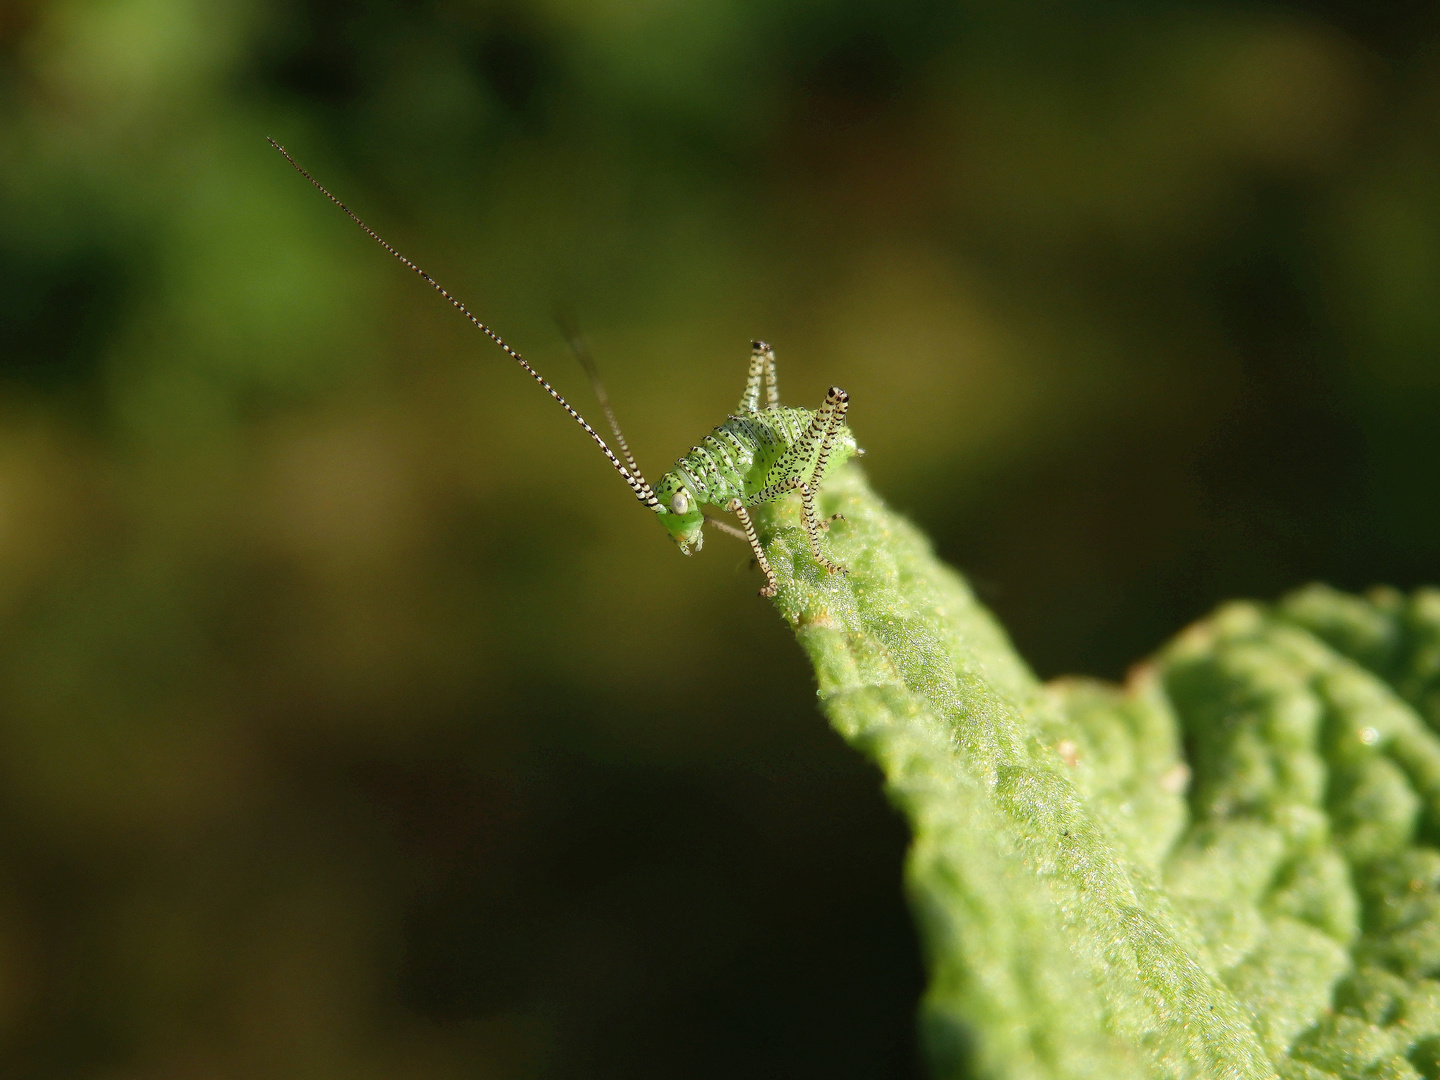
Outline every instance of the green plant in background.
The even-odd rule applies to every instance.
[[[1440,540],[1434,431],[1440,410],[1440,139],[1431,120],[1440,62],[1426,6],[1240,3],[992,5],[885,2],[655,5],[149,0],[22,0],[0,13],[0,1007],[0,1072],[7,1076],[587,1077],[914,1077],[914,1010],[927,981],[898,880],[909,837],[868,767],[814,711],[809,670],[764,604],[743,543],[681,561],[534,391],[323,208],[258,139],[281,134],[461,294],[481,301],[564,391],[579,385],[551,317],[557,303],[583,313],[642,453],[687,447],[735,402],[740,346],[755,333],[783,343],[788,393],[814,406],[833,382],[854,394],[875,485],[967,573],[1036,673],[1110,676],[1228,596],[1273,597],[1297,583],[1434,583]],[[1435,1073],[1425,1017],[1429,885],[1398,837],[1434,844],[1416,738],[1331,701],[1356,655],[1430,722],[1412,656],[1423,602],[1324,602],[1351,620],[1303,623],[1296,604],[1218,622],[1119,690],[1087,682],[1041,690],[950,577],[854,512],[823,544],[855,577],[825,580],[788,504],[762,516],[785,603],[822,654],[830,711],[886,765],[920,828],[911,877],[937,979],[926,1003],[926,1043],[939,1070],[1140,1074],[1311,1067],[1342,1075]],[[879,607],[887,559],[913,578],[898,617]],[[907,600],[928,580],[948,618]]]
[[[826,576],[809,560],[796,506],[775,504],[758,515],[781,586],[775,602],[815,665],[822,707],[839,733],[882,768],[891,797],[914,829],[906,876],[931,970],[922,1016],[926,1046],[935,1076],[1076,1077],[1434,1077],[1440,1074],[1440,982],[1432,980],[1440,955],[1440,737],[1440,592],[1377,592],[1362,600],[1315,585],[1271,607],[1236,602],[1185,632],[1120,688],[1079,680],[1040,685],[958,575],[935,559],[925,538],[885,506],[853,465],[826,487],[824,508],[848,519],[832,540],[851,576]]]
[[[590,377],[625,463],[593,428],[516,350],[415,263],[400,254],[303,168],[273,138],[268,141],[295,170],[401,264],[419,276],[538,383],[558,406],[585,431],[644,507],[654,512],[685,556],[703,546],[703,528],[707,522],[748,542],[767,581],[760,595],[774,597],[778,585],[746,510],[795,491],[801,495],[804,527],[814,559],[832,573],[845,569],[825,559],[819,540],[831,521],[819,521],[814,503],[820,483],[830,471],[861,452],[845,422],[849,395],[833,385],[819,410],[781,407],[774,352],[766,342],[754,341],[747,380],[737,411],[677,462],[653,489],[634,459],[588,353],[577,346],[577,355]],[[737,515],[741,530],[705,515],[703,505],[716,506]],[[762,383],[766,398],[765,408],[760,406]]]
[[[271,140],[295,169],[517,362],[584,429],[644,505],[658,514],[684,553],[701,545],[705,503],[735,512],[745,529],[719,526],[749,543],[775,602],[815,664],[822,704],[836,730],[878,764],[915,834],[907,874],[932,973],[922,1019],[936,1076],[1301,1078],[1440,1075],[1440,982],[1425,977],[1440,959],[1440,850],[1419,843],[1440,830],[1440,742],[1414,709],[1440,710],[1440,593],[1355,599],[1315,587],[1270,610],[1236,603],[1185,634],[1121,689],[1079,679],[1041,686],[958,575],[936,560],[924,536],[885,507],[848,460],[856,451],[843,392],[834,387],[820,411],[780,408],[773,350],[756,341],[739,411],[652,488],[636,465],[587,355],[581,353],[625,462],[533,367],[431,277],[385,242]],[[849,524],[835,536],[844,568],[824,557],[815,492],[824,477],[826,507]],[[761,544],[746,507],[753,510],[769,542]]]

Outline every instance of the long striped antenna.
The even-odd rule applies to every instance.
[[[579,330],[577,322],[569,312],[562,312],[557,318],[560,328],[577,360],[590,380],[593,391],[606,417],[621,453],[631,470],[638,473],[638,469],[612,408],[606,391],[587,341]]]
[[[398,251],[374,231],[342,202],[312,176],[273,138],[267,137],[268,141],[306,180],[357,224],[364,232],[404,266],[419,276],[532,377],[592,439],[642,504],[652,509],[660,507],[653,490],[640,471],[622,438],[618,440],[629,466],[623,464],[602,438],[580,414],[521,355],[426,272]],[[608,403],[602,402],[609,416]]]

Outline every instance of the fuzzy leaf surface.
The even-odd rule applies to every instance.
[[[776,604],[815,666],[821,706],[838,733],[881,767],[888,795],[913,828],[905,879],[931,976],[921,1011],[922,1039],[934,1076],[1026,1078],[1440,1077],[1440,801],[1440,592],[1377,592],[1363,599],[1312,586],[1273,606],[1233,603],[1185,632],[1120,687],[1083,679],[1040,684],[957,573],[936,559],[924,535],[885,506],[853,464],[826,481],[821,512],[845,514],[826,535],[825,547],[850,573],[829,576],[811,558],[796,499],[759,508],[755,517],[781,585]]]

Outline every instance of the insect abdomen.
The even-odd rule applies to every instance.
[[[760,482],[774,462],[799,439],[814,415],[810,410],[799,408],[780,408],[729,418],[676,463],[674,470],[701,502],[720,506],[735,498],[744,499],[748,492],[765,485]]]

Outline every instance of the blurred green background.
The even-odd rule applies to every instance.
[[[573,310],[591,341],[640,461],[654,476],[735,406],[752,336],[776,342],[785,400],[813,406],[831,382],[846,386],[871,477],[973,580],[1040,672],[1114,676],[1217,601],[1322,579],[1346,588],[1440,580],[1440,8],[1413,2],[948,4],[889,0],[537,0],[533,4],[456,0],[5,0],[0,6],[0,1074],[36,1078],[866,1077],[918,1075],[911,1020],[923,973],[900,893],[904,833],[869,767],[851,757],[814,710],[812,677],[758,588],[745,548],[720,535],[684,560],[577,429],[509,362],[304,184],[263,141],[272,134],[384,234],[474,306],[598,421],[552,314]]]

